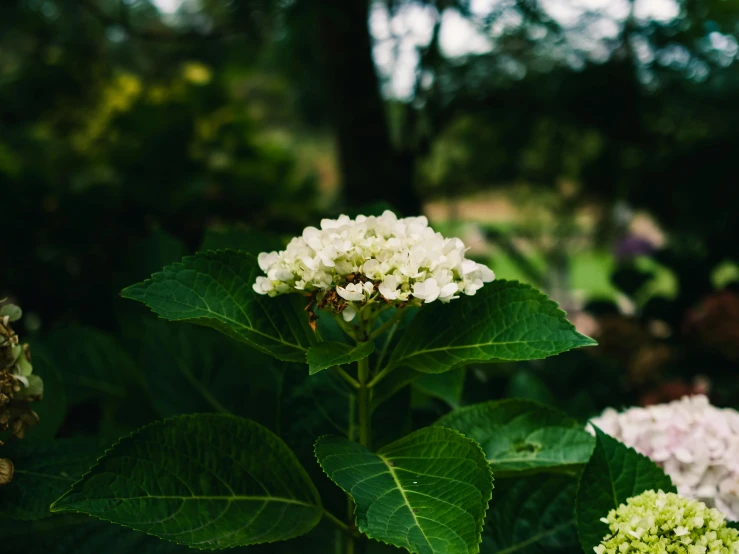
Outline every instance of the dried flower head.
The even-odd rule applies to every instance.
[[[722,409],[712,406],[705,396],[697,395],[668,403],[650,406],[645,408],[635,407],[619,413],[612,409],[606,409],[600,417],[593,419],[592,423],[610,435],[647,456],[660,465],[671,478],[682,495],[700,500],[724,513],[730,520],[739,520],[739,412],[731,409]]]
[[[258,278],[253,286],[256,292],[272,296],[295,292],[317,294],[319,304],[328,295],[328,303],[348,321],[352,320],[361,306],[375,301],[398,306],[412,302],[418,305],[435,301],[448,302],[462,294],[473,295],[486,283],[494,280],[494,273],[486,266],[464,258],[466,248],[460,239],[446,238],[429,227],[426,217],[397,218],[390,210],[378,217],[358,216],[355,220],[343,215],[335,220],[323,219],[320,228],[307,227],[300,236],[293,239],[284,251],[259,254],[259,266],[268,276]]]
[[[32,374],[31,355],[28,345],[20,344],[18,337],[10,323],[22,317],[19,307],[7,303],[0,310],[0,431],[10,430],[15,437],[22,438],[26,429],[38,422],[38,416],[30,409],[30,404],[36,400],[40,400],[43,393],[43,384],[40,376]]]
[[[14,472],[14,464],[8,459],[4,458],[0,458],[0,486],[10,483],[12,480]]]
[[[727,527],[724,517],[718,510],[708,507],[702,502],[685,498],[674,493],[656,492],[651,490],[628,499],[626,503],[611,511],[601,520],[609,526],[610,532],[594,550],[596,554],[650,553],[657,554],[739,554],[739,531]]]

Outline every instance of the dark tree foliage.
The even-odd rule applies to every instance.
[[[577,193],[571,203],[594,200],[608,206],[620,200],[649,210],[692,251],[707,267],[737,255],[733,154],[739,112],[734,107],[737,85],[736,38],[739,10],[732,1],[679,2],[677,16],[661,20],[640,17],[633,1],[611,34],[598,34],[610,12],[587,12],[565,25],[536,2],[501,1],[482,14],[467,0],[424,2],[436,15],[428,44],[418,46],[419,62],[411,98],[383,99],[383,79],[373,61],[374,40],[367,23],[369,12],[381,4],[391,17],[421,1],[345,2],[306,0],[203,1],[182,9],[176,19],[161,14],[150,1],[78,0],[11,0],[0,5],[0,174],[6,225],[16,237],[4,246],[9,260],[2,288],[22,298],[25,306],[55,320],[106,321],[101,305],[115,297],[112,274],[125,270],[123,253],[154,228],[162,228],[195,248],[208,224],[227,221],[291,232],[317,218],[317,211],[355,210],[382,203],[407,214],[420,212],[420,197],[448,197],[522,181],[549,188],[573,182]],[[316,163],[306,172],[303,159],[316,157],[274,137],[287,134],[309,144],[328,134],[335,145],[341,193],[336,199],[317,194]],[[455,10],[490,41],[490,51],[451,59],[443,49],[440,30],[445,15]],[[604,237],[612,224],[607,217],[602,223]]]

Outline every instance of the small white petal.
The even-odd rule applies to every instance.
[[[22,383],[25,387],[29,387],[29,381],[27,377],[26,376],[11,374],[13,378]]]
[[[438,298],[440,291],[437,281],[433,278],[429,278],[420,283],[414,284],[413,295],[427,303],[432,302]]]
[[[364,300],[364,292],[361,285],[357,284],[350,283],[345,287],[338,286],[336,290],[339,295],[344,299],[348,301],[360,301]]]
[[[260,276],[261,277],[257,277],[256,281],[253,286],[254,291],[260,294],[266,294],[270,292],[274,288],[271,281],[268,278]]]
[[[451,299],[458,291],[458,287],[456,283],[449,283],[449,284],[442,286],[438,297],[443,300],[446,299]]]
[[[352,320],[353,320],[357,313],[356,309],[350,304],[346,306],[342,312],[342,316],[344,320],[344,321],[348,322]]]

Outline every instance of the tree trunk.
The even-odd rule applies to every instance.
[[[372,42],[368,26],[369,0],[312,0],[320,11],[318,37],[330,107],[337,138],[344,196],[347,206],[356,207],[384,201],[404,215],[414,215],[420,212],[420,201],[413,187],[415,158],[411,151],[399,152],[392,145],[385,109],[372,56]]]

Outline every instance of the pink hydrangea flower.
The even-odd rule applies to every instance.
[[[606,409],[600,417],[592,419],[592,423],[608,434],[647,456],[661,466],[672,479],[681,495],[699,500],[722,511],[729,520],[739,521],[739,412],[731,409],[722,409],[712,406],[704,395],[696,395],[672,402],[643,408],[635,407],[620,413],[613,409]]]

